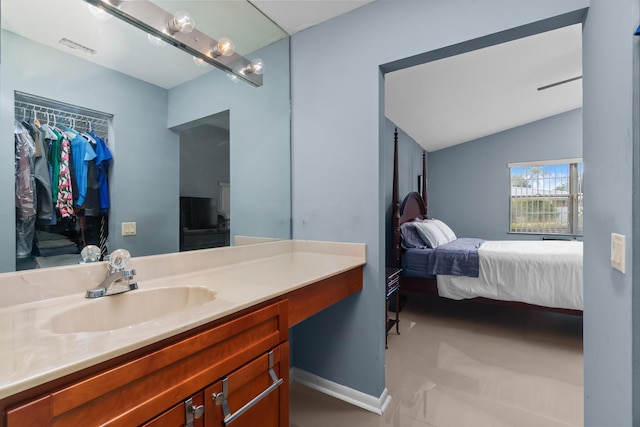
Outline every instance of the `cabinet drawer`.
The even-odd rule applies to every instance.
[[[289,355],[289,343],[284,343],[273,350],[273,375],[270,371],[269,355],[265,354],[235,371],[206,389],[204,393],[205,403],[205,418],[207,426],[226,426],[225,417],[231,420],[228,425],[235,427],[289,427],[289,421]],[[250,406],[253,399],[255,404]],[[218,395],[225,392],[224,396]]]
[[[150,352],[80,381],[71,384],[23,405],[7,410],[7,426],[23,426],[23,419],[36,420],[50,426],[80,426],[90,424],[128,427],[143,423],[227,374],[287,340],[288,336],[288,310],[286,301],[281,301],[224,323],[214,323],[211,328]],[[33,414],[34,407],[39,409],[39,413]]]
[[[178,427],[185,427],[186,413],[185,402],[182,402],[146,423],[145,423],[140,427],[169,427],[173,426]],[[204,407],[204,397],[202,392],[199,392],[191,397],[190,404]],[[191,427],[205,427],[204,417],[200,415],[192,421]]]

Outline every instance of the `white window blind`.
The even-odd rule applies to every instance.
[[[554,234],[568,234],[581,235],[583,231],[583,164],[580,158],[546,161],[509,163],[510,177],[510,232],[521,233]]]

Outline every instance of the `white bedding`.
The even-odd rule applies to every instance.
[[[574,241],[487,241],[479,249],[479,278],[459,276],[437,275],[438,292],[440,296],[458,300],[467,298],[482,297],[498,300],[523,302],[548,307],[583,310],[583,249],[582,242]]]

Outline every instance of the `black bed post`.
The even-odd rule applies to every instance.
[[[393,243],[391,251],[391,267],[400,267],[400,230],[399,226],[400,210],[398,195],[399,190],[398,175],[398,131],[396,126],[394,133],[394,154],[393,177],[392,200],[392,223]]]
[[[425,216],[426,218],[428,214],[427,204],[428,206],[427,199],[427,190],[426,167],[426,152],[427,151],[423,150],[422,159],[422,197],[424,202]]]

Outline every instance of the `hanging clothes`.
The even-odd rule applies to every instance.
[[[110,207],[110,203],[108,185],[108,173],[113,157],[105,141],[94,133],[92,132],[87,133],[96,141],[96,162],[97,176],[99,189],[100,205],[100,209],[102,213],[107,213]]]
[[[51,196],[51,181],[48,164],[47,155],[47,151],[44,144],[44,134],[36,119],[33,123],[21,122],[29,132],[35,144],[34,167],[34,174],[36,189],[36,203],[37,219],[43,221],[50,221],[53,213],[53,205]]]
[[[26,128],[16,121],[14,126],[15,160],[15,194],[16,216],[16,258],[26,258],[31,256],[35,232],[35,220],[36,216],[35,197],[34,162],[35,144]]]
[[[87,191],[86,200],[84,206],[84,215],[87,216],[100,217],[100,207],[99,186],[97,174],[98,174],[96,163],[97,153],[95,158],[87,164]],[[82,137],[86,137],[94,152],[95,153],[97,146],[97,141],[92,136],[87,133],[82,133]]]
[[[58,189],[58,194],[56,203],[56,207],[63,219],[74,215],[72,185],[72,179],[70,169],[70,158],[71,148],[69,140],[63,134],[60,149],[60,153]]]
[[[93,148],[87,139],[80,134],[76,133],[74,138],[71,141],[71,145],[73,160],[75,183],[77,190],[77,194],[74,193],[75,198],[74,205],[77,207],[83,207],[85,203],[87,194],[88,170],[88,166],[90,161],[96,158],[96,154]]]
[[[60,156],[63,137],[62,133],[57,130],[57,129],[49,127],[49,128],[56,138],[52,140],[49,152],[49,161],[51,168],[52,197],[53,206],[57,206],[58,196],[58,188],[60,169]]]
[[[109,117],[76,107],[26,94],[16,94],[15,109],[17,122],[23,121],[22,128],[16,125],[16,202],[17,264],[30,260],[35,256],[48,256],[70,254],[79,249],[78,245],[99,244],[102,252],[107,253],[109,196],[108,191],[108,172],[112,157],[104,139],[97,135],[107,135]],[[25,145],[26,134],[31,137],[32,145]],[[57,125],[48,125],[51,117]],[[97,123],[97,130],[93,129],[95,119]],[[42,124],[36,120],[41,115]],[[46,105],[39,105],[42,100]]]

